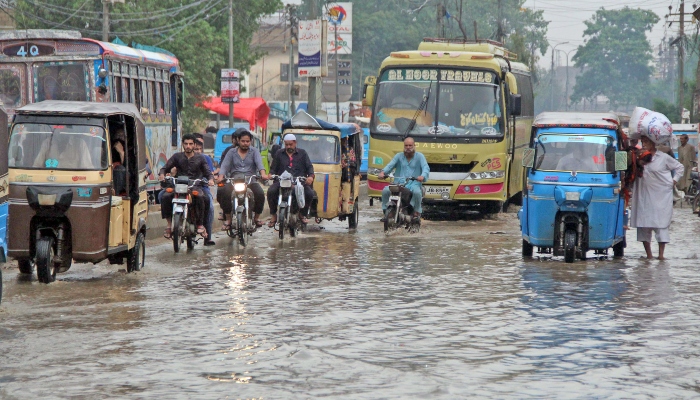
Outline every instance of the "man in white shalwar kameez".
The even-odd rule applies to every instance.
[[[632,189],[631,210],[630,218],[631,226],[637,228],[637,240],[643,242],[648,260],[653,258],[651,248],[651,236],[654,231],[659,247],[659,260],[664,259],[665,244],[670,241],[669,228],[672,219],[673,207],[673,191],[678,179],[683,176],[684,167],[681,163],[661,151],[657,151],[655,143],[645,136],[641,136],[641,141],[644,149],[652,153],[652,161],[644,165],[642,177],[635,179]],[[672,177],[671,171],[676,171]]]

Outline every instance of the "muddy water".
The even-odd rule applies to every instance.
[[[639,260],[644,251],[631,230],[626,259],[593,259],[569,265],[548,256],[522,261],[516,214],[503,214],[494,219],[426,222],[420,234],[383,235],[376,210],[364,204],[359,231],[349,234],[343,222],[327,223],[297,239],[280,241],[267,229],[257,233],[250,248],[243,250],[220,236],[215,247],[174,255],[168,243],[150,244],[146,270],[128,275],[109,265],[77,265],[50,286],[20,279],[13,269],[4,269],[4,294],[0,312],[0,398],[299,398],[398,398],[689,397],[698,395],[700,341],[698,236],[700,220],[686,209],[677,209],[666,262]]]

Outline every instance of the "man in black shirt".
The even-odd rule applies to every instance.
[[[314,169],[309,157],[305,150],[297,148],[296,136],[288,133],[284,138],[284,149],[280,149],[274,156],[270,170],[270,174],[280,175],[287,170],[294,177],[307,176],[304,187],[305,207],[301,210],[302,222],[308,223],[306,216],[308,213],[308,209],[313,199],[314,192],[312,186],[314,178]],[[279,181],[275,181],[268,189],[267,194],[271,217],[269,226],[273,227],[277,220],[277,204],[279,193]]]
[[[193,180],[196,179],[206,178],[210,186],[214,185],[212,171],[211,171],[205,158],[201,155],[195,153],[195,136],[191,134],[184,134],[182,140],[183,152],[177,153],[173,155],[159,172],[159,180],[164,181],[166,171],[170,171],[175,167],[177,176],[186,176]],[[208,210],[209,202],[205,197],[203,189],[196,195],[191,196],[197,228],[197,232],[206,239],[207,235],[203,222],[204,218],[207,214]],[[163,196],[161,202],[161,216],[167,220],[168,225],[163,236],[170,239],[173,207],[172,202],[175,193],[166,193]]]

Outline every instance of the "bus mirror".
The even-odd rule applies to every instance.
[[[372,107],[374,98],[376,83],[376,76],[369,76],[365,78],[363,90],[363,94],[362,103],[363,106]]]
[[[628,166],[627,152],[623,151],[617,151],[619,152],[615,152],[615,171],[620,171],[627,170]]]
[[[534,149],[533,149],[528,148],[523,150],[523,154],[522,163],[523,167],[529,168],[533,168],[534,162],[535,153]]]
[[[522,112],[522,98],[520,94],[511,94],[510,97],[510,108],[509,106],[511,116],[520,116]]]

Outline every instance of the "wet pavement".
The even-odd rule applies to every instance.
[[[630,230],[625,259],[597,258],[566,265],[561,258],[521,259],[518,221],[514,212],[487,219],[426,221],[420,234],[383,234],[377,206],[369,208],[366,201],[362,204],[359,230],[349,233],[344,222],[327,222],[295,239],[279,240],[268,227],[258,232],[246,250],[219,234],[216,246],[173,255],[169,242],[149,243],[145,270],[129,275],[105,263],[94,266],[78,264],[49,286],[20,278],[15,269],[3,268],[4,291],[0,312],[0,399],[57,398],[353,398],[582,398],[697,397],[700,391],[700,306],[699,247],[700,219],[687,208],[676,209],[666,261],[642,261],[643,249]]]

